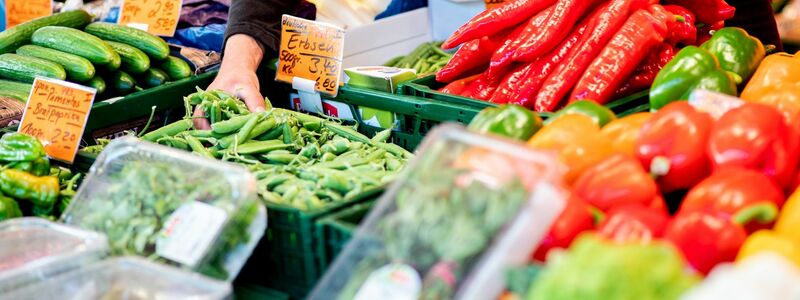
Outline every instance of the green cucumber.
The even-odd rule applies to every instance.
[[[160,68],[166,72],[169,76],[171,80],[176,81],[181,79],[190,77],[192,74],[192,70],[187,62],[179,58],[173,56],[169,56],[161,65]]]
[[[155,60],[164,60],[169,54],[169,45],[162,39],[145,31],[130,27],[109,23],[97,22],[88,25],[84,30],[89,33],[101,38],[105,40],[118,42],[133,46],[141,50]]]
[[[28,96],[29,98],[29,93],[23,93],[18,91],[6,90],[0,90],[0,97],[7,97],[12,98],[21,102],[27,102]]]
[[[142,74],[150,68],[150,59],[146,54],[137,48],[126,44],[110,41],[106,41],[119,55],[121,58],[121,69],[130,74]]]
[[[0,77],[22,82],[32,83],[36,76],[58,79],[62,80],[66,79],[66,73],[63,67],[57,63],[33,57],[24,56],[16,54],[7,53],[0,55]]]
[[[46,26],[34,32],[31,40],[34,45],[36,45],[74,54],[85,58],[94,64],[99,65],[107,65],[120,57],[106,42],[90,34],[73,28],[53,26]]]
[[[144,88],[150,88],[154,87],[159,86],[167,82],[169,79],[168,75],[163,71],[159,69],[155,68],[151,68],[141,76],[137,82]]]
[[[0,91],[13,91],[26,93],[26,94],[31,92],[32,86],[31,84],[24,83],[5,80],[0,79]]]
[[[112,73],[120,69],[122,61],[120,56],[118,54],[115,59],[111,62],[105,65],[100,67],[104,72],[108,73]]]
[[[99,95],[104,93],[107,88],[105,81],[101,78],[101,77],[97,76],[87,82],[86,85],[95,89],[96,89],[96,95]]]
[[[133,77],[126,73],[122,71],[116,71],[106,78],[106,81],[108,85],[107,90],[111,92],[117,96],[124,96],[131,93],[135,90],[135,81]]]
[[[67,78],[72,81],[79,82],[87,81],[94,77],[96,71],[92,63],[87,60],[86,59],[76,55],[55,50],[34,45],[24,45],[16,50],[16,53],[21,55],[39,58],[57,63],[63,67],[67,74]]]
[[[86,11],[80,10],[59,13],[29,21],[6,30],[0,33],[0,54],[13,52],[22,45],[29,44],[33,33],[40,28],[47,26],[60,26],[78,28],[82,28],[91,22],[92,17]]]

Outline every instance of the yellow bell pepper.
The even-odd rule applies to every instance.
[[[786,53],[777,53],[766,57],[761,63],[751,79],[743,91],[740,97],[747,101],[766,104],[774,107],[783,113],[789,124],[793,124],[796,128],[800,128],[800,54],[791,55]]]
[[[571,185],[578,176],[587,168],[613,153],[610,142],[604,135],[600,134],[600,126],[589,117],[584,115],[573,114],[562,116],[545,126],[528,141],[529,146],[536,149],[553,150],[557,152],[562,162],[567,166],[568,170],[565,176],[565,182]]]
[[[800,193],[800,189],[797,189],[789,198],[785,203],[781,211],[773,230],[761,230],[748,237],[738,253],[737,262],[745,258],[764,251],[770,251],[781,255],[793,262],[800,268],[800,229]]]
[[[650,112],[642,112],[640,113],[635,113],[619,119],[613,120],[601,129],[601,134],[605,136],[610,142],[614,151],[630,155],[635,155],[635,145],[642,127],[644,123],[648,121],[652,115]]]

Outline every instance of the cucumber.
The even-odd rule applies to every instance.
[[[115,24],[100,22],[96,22],[86,26],[85,31],[105,40],[118,42],[133,46],[141,50],[155,60],[164,60],[169,54],[169,45],[162,39],[145,31],[125,26]]]
[[[118,55],[117,54],[116,58],[109,63],[100,67],[101,69],[107,73],[112,73],[118,70],[121,66],[122,61],[120,56]]]
[[[33,33],[40,28],[47,26],[60,26],[78,28],[82,28],[91,22],[92,17],[86,11],[80,10],[63,12],[40,18],[20,24],[0,33],[0,54],[13,52],[22,45],[29,44]]]
[[[135,81],[133,77],[126,73],[122,71],[116,71],[106,78],[107,85],[107,90],[117,96],[124,96],[131,93],[135,90]]]
[[[24,56],[16,54],[7,53],[0,55],[0,77],[6,78],[22,82],[32,83],[36,76],[40,76],[62,80],[66,79],[66,73],[63,67],[56,63],[33,57]]]
[[[166,72],[169,75],[170,79],[174,81],[190,77],[192,73],[191,69],[188,63],[181,59],[173,56],[169,56],[161,65],[160,68]]]
[[[74,54],[85,58],[94,64],[99,65],[106,65],[119,58],[117,53],[106,43],[102,40],[85,32],[73,28],[53,26],[46,26],[34,32],[31,39],[33,44],[40,46]]]
[[[31,84],[24,83],[5,80],[0,79],[0,91],[11,91],[22,92],[27,94],[31,92],[32,86]]]
[[[142,74],[150,68],[150,59],[146,54],[137,48],[126,44],[110,41],[106,41],[119,55],[121,58],[121,66],[122,70],[130,74]]]
[[[150,88],[162,85],[168,81],[169,77],[165,72],[159,69],[155,68],[151,68],[141,76],[137,82],[144,88]]]
[[[91,62],[79,56],[55,50],[34,45],[26,45],[17,49],[16,53],[21,55],[39,58],[57,63],[63,67],[67,74],[67,78],[72,81],[79,82],[83,82],[89,80],[95,76],[95,69]]]
[[[102,94],[106,91],[107,87],[105,82],[101,77],[97,76],[87,82],[86,85],[95,89],[96,89],[96,95],[98,95]]]
[[[0,90],[0,97],[9,97],[24,103],[27,102],[28,96],[29,98],[29,93],[23,93],[18,91],[6,90]]]

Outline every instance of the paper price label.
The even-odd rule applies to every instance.
[[[155,35],[172,37],[175,33],[180,16],[180,12],[182,4],[182,0],[125,0],[122,4],[118,21],[119,24],[128,26],[147,31]]]
[[[491,9],[497,6],[499,6],[505,3],[507,1],[503,0],[485,0],[486,9]]]
[[[52,15],[52,0],[5,0],[5,6],[6,10],[5,14],[6,18],[6,29],[31,20],[42,17]]]
[[[40,78],[35,79],[18,131],[35,137],[41,141],[49,157],[66,162],[72,163],[78,148],[95,95],[96,90],[91,88],[59,80]]]
[[[338,93],[343,55],[344,30],[335,26],[284,15],[282,21],[282,29],[278,69],[276,80],[292,84],[294,76],[315,82],[314,89],[319,92],[334,96]]]

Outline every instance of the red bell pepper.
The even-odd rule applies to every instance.
[[[584,200],[589,204],[604,212],[609,212],[613,207],[635,204],[646,206],[652,205],[654,200],[660,200],[657,185],[650,175],[642,167],[637,159],[631,156],[623,154],[614,154],[583,171],[576,180],[571,189],[574,194]]]
[[[752,170],[735,167],[729,167],[715,172],[710,176],[702,181],[689,191],[681,204],[679,212],[706,211],[718,212],[730,215],[734,214],[744,208],[756,204],[771,204],[781,208],[785,200],[784,194],[778,186],[763,174]],[[768,224],[742,223],[750,232],[769,226]]]
[[[712,24],[707,24],[698,28],[697,29],[698,33],[697,40],[695,45],[699,46],[706,42],[716,31],[722,29],[724,26],[724,21],[720,21]]]
[[[677,190],[690,188],[708,175],[710,171],[710,164],[704,150],[712,124],[712,117],[704,112],[697,111],[685,101],[671,103],[654,113],[650,120],[644,124],[636,144],[636,155],[646,170],[657,177],[657,182],[661,191],[665,193]]]
[[[548,77],[537,94],[535,103],[537,111],[552,111],[556,109],[572,88],[589,65],[613,36],[626,21],[632,7],[639,7],[642,0],[613,0],[597,17],[596,21],[583,37],[578,46],[573,48],[568,55],[563,64],[559,65]],[[515,60],[524,60],[519,50],[515,55]]]
[[[459,48],[450,60],[436,75],[436,81],[445,83],[450,82],[456,79],[478,73],[488,65],[493,52],[498,49],[506,36],[505,31],[494,36],[479,38],[466,43]]]
[[[454,95],[459,95],[463,93],[467,88],[470,83],[478,78],[481,75],[480,74],[453,81],[444,87],[439,90],[439,92],[446,93]]]
[[[747,101],[744,105],[729,111],[718,120],[711,131],[708,144],[708,152],[713,168],[717,169],[732,166],[739,166],[759,171],[771,178],[779,185],[784,188],[789,187],[797,169],[798,159],[798,134],[793,128],[789,126],[780,112],[771,106]]]
[[[603,221],[598,227],[598,233],[602,236],[619,243],[632,242],[641,242],[646,243],[654,239],[662,237],[666,226],[669,221],[669,216],[666,211],[654,209],[639,205],[627,205],[615,207],[607,213]]]
[[[468,22],[460,28],[442,44],[443,48],[448,49],[453,48],[465,42],[487,36],[493,35],[505,29],[510,28],[530,18],[530,17],[553,4],[556,0],[517,0],[487,10],[474,17]]]
[[[666,43],[661,43],[656,50],[651,52],[644,61],[637,68],[633,73],[633,74],[615,93],[615,98],[621,98],[637,92],[641,91],[650,87],[659,71],[674,57],[676,52],[674,47]]]
[[[489,66],[485,71],[487,78],[492,81],[498,81],[504,78],[510,70],[514,68],[514,63],[512,59],[514,53],[524,39],[534,31],[534,29],[543,26],[552,11],[552,7],[540,12],[529,21],[526,26],[520,26],[511,33],[497,50],[492,55],[490,61]]]
[[[693,12],[696,17],[698,23],[708,24],[712,24],[732,18],[735,13],[735,8],[729,5],[723,0],[665,0],[664,3],[669,4],[673,4],[682,6]]]
[[[684,7],[677,5],[665,5],[664,8],[675,16],[668,24],[668,34],[665,39],[665,42],[674,46],[679,44],[686,45],[694,45],[697,38],[697,29],[695,25],[695,17],[693,13]]]
[[[522,62],[531,62],[554,49],[569,33],[588,10],[598,2],[597,0],[558,0],[545,25],[537,27],[534,34],[517,48],[514,55],[514,60]],[[616,0],[622,2],[630,2],[633,0]]]
[[[569,98],[571,102],[587,99],[603,104],[611,100],[617,90],[655,47],[663,41],[667,33],[667,27],[668,19],[672,17],[662,6],[656,4],[649,7],[650,11],[640,10],[631,16],[587,68],[576,84]]]
[[[744,208],[733,215],[715,212],[703,211],[691,211],[678,213],[667,226],[664,237],[673,243],[679,248],[690,265],[699,272],[706,274],[715,266],[720,263],[734,261],[739,250],[747,237],[747,233],[741,224],[751,222],[755,219],[765,222],[773,222],[777,214],[777,208],[770,204],[763,204]]]
[[[573,195],[568,200],[564,209],[556,220],[551,226],[547,234],[540,245],[533,254],[533,258],[539,261],[545,261],[547,253],[554,248],[568,248],[574,239],[581,233],[594,229],[596,216],[593,212],[592,208],[581,199]]]

